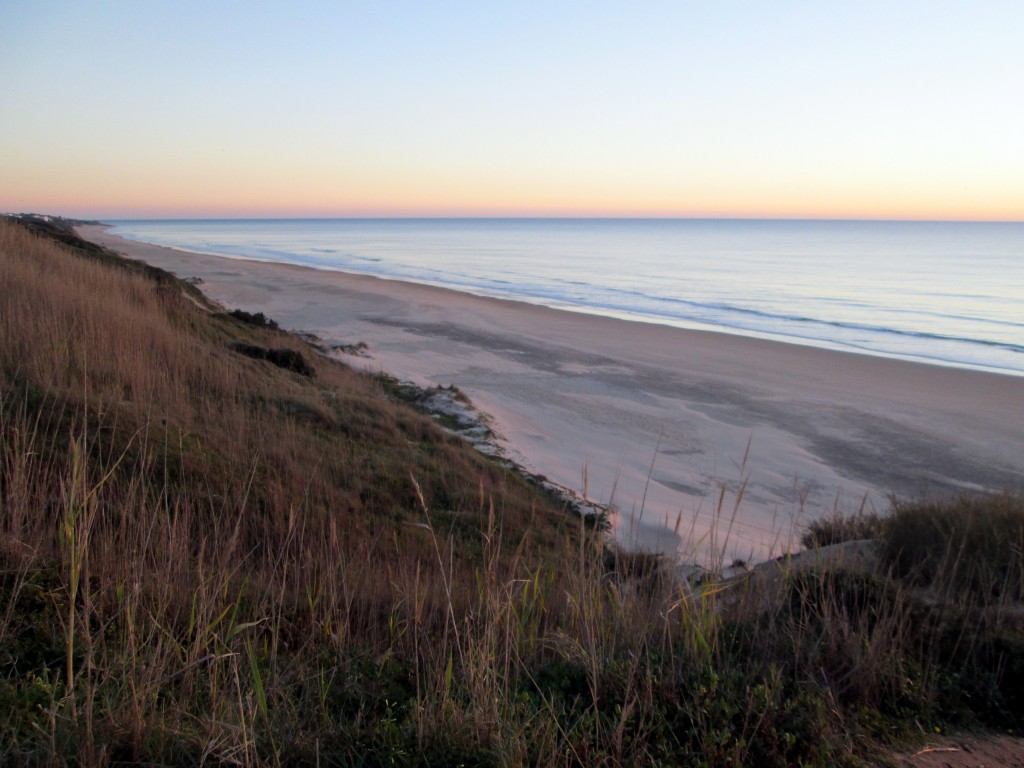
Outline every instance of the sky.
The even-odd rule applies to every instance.
[[[770,2],[448,2],[168,2],[0,0],[0,211],[29,211],[93,218],[322,216],[662,216],[975,219],[1024,220],[1024,2],[1006,1]]]

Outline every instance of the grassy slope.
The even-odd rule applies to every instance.
[[[826,570],[784,575],[766,592],[753,581],[693,590],[653,577],[610,573],[602,548],[535,489],[388,397],[380,382],[319,358],[298,338],[215,313],[191,286],[58,233],[62,246],[0,221],[0,758],[5,764],[151,762],[164,764],[611,765],[857,764],[882,740],[949,723],[1015,727],[1024,713],[1021,638],[1009,607],[1020,560],[1020,501],[996,505],[1010,565],[993,577],[1003,590],[943,583],[942,598],[920,592],[945,562],[901,563],[897,575]],[[308,377],[234,351],[237,344],[296,351],[316,368]],[[946,548],[959,568],[973,554]]]
[[[108,679],[116,668],[118,702],[133,709],[130,742],[158,723],[153,681],[177,673],[209,654],[231,653],[269,633],[278,644],[288,635],[292,655],[328,653],[342,641],[367,648],[390,643],[390,614],[407,594],[418,590],[416,611],[442,621],[433,603],[447,602],[445,585],[434,576],[441,555],[449,578],[465,581],[481,566],[488,524],[496,534],[488,550],[494,568],[510,569],[562,547],[570,520],[546,497],[409,408],[387,401],[381,382],[320,358],[299,339],[210,311],[197,292],[169,275],[70,240],[72,251],[4,222],[0,224],[0,431],[3,440],[2,509],[5,603],[16,598],[57,612],[0,625],[13,650],[3,659],[20,687],[40,672],[65,700],[67,672],[84,685],[85,650]],[[310,378],[234,352],[238,343],[300,352],[316,369]],[[159,645],[142,665],[124,654],[142,641]],[[117,626],[121,634],[92,636],[83,623]],[[84,723],[53,723],[71,742]],[[16,726],[19,737],[34,738],[31,717]],[[459,611],[471,594],[453,593]],[[115,731],[123,713],[106,712]],[[51,623],[25,632],[24,621]],[[236,627],[255,621],[243,638]],[[70,699],[55,708],[69,713]]]

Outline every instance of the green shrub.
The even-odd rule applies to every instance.
[[[981,600],[1002,599],[1013,601],[1024,599],[1024,569],[1021,562],[1024,549],[1024,500],[1007,494],[977,497],[963,496],[947,502],[896,503],[884,527],[881,550],[883,561],[896,576],[921,586],[931,586],[946,592],[972,596]]]
[[[802,545],[809,550],[851,541],[878,538],[882,533],[885,516],[879,513],[862,511],[852,516],[836,512],[810,522],[800,540]]]
[[[263,312],[252,313],[239,309],[235,309],[228,313],[231,317],[253,326],[275,330],[279,328],[278,323],[272,319],[265,316]]]

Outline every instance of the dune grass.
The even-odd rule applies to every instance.
[[[883,529],[883,555],[898,576],[912,582],[932,587],[951,597],[969,598],[982,603],[1024,600],[1024,500],[1008,493],[984,498],[964,496],[945,503],[897,504]]]
[[[1024,643],[1014,617],[1020,549],[1014,542],[999,577],[957,592],[928,588],[968,557],[959,528],[942,524],[929,534],[937,554],[910,554],[905,542],[922,537],[893,525],[878,570],[790,569],[784,561],[728,582],[689,585],[639,559],[608,551],[603,537],[528,483],[390,397],[381,382],[319,357],[301,340],[269,325],[221,314],[190,287],[163,272],[33,235],[14,223],[0,223],[0,763],[8,764],[619,766],[858,765],[879,756],[887,742],[955,724],[1013,728],[1024,718]],[[309,375],[236,351],[236,345],[292,351],[311,364]],[[1010,497],[970,501],[978,518],[1018,519],[1020,501]],[[904,505],[893,518],[959,518],[966,501],[947,506]]]

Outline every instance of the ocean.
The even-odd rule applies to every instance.
[[[428,284],[482,295],[678,327],[702,329],[839,350],[1024,376],[1024,223],[691,219],[247,219],[239,220],[136,220],[111,222],[118,236],[214,255],[288,263]]]

